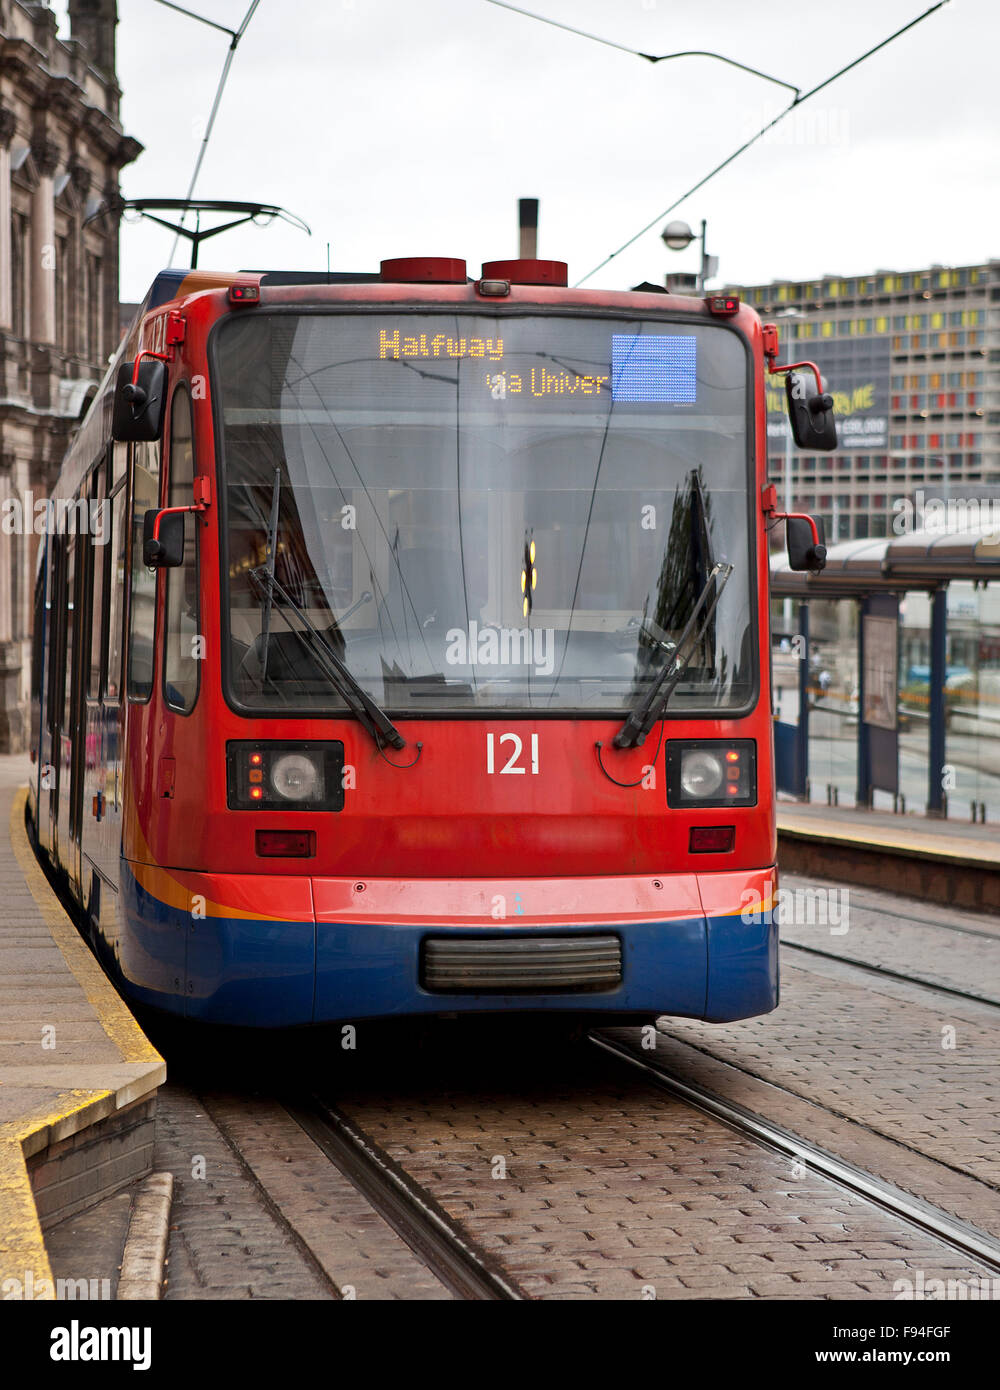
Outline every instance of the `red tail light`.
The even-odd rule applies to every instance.
[[[731,852],[734,846],[735,830],[734,826],[706,826],[690,828],[689,853],[725,852]]]
[[[260,290],[257,284],[234,284],[229,286],[228,297],[230,304],[257,304],[260,300]]]
[[[315,853],[315,833],[310,831],[255,830],[255,844],[256,854],[260,857],[313,857]]]

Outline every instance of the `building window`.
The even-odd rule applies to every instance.
[[[16,337],[24,338],[28,337],[30,284],[30,264],[28,246],[28,222],[25,216],[15,213],[12,219],[12,263],[13,331]]]
[[[103,269],[101,257],[89,253],[86,258],[87,266],[86,301],[87,323],[86,354],[93,362],[103,362],[103,349],[101,328],[102,322],[103,282]]]
[[[67,291],[69,284],[69,240],[67,236],[56,236],[55,300],[56,343],[64,351],[68,351],[70,335],[69,326],[69,303],[70,297]]]

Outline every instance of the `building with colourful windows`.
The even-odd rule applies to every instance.
[[[780,281],[767,285],[725,287],[753,305],[765,320],[778,324],[784,360],[815,359],[836,402],[841,447],[833,454],[810,455],[790,446],[785,421],[783,387],[779,378],[769,397],[770,466],[782,499],[824,517],[829,542],[891,534],[905,502],[919,510],[924,500],[1000,496],[1000,259],[980,265],[880,272],[856,277],[828,276],[804,282]]]

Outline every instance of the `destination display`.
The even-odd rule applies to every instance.
[[[494,401],[519,396],[542,398],[609,394],[614,402],[657,403],[680,406],[697,404],[697,337],[692,334],[610,334],[610,372],[580,372],[566,366],[554,370],[543,365],[485,372],[483,381]],[[427,332],[413,333],[400,328],[378,328],[378,360],[407,361],[419,360],[458,361],[469,359],[504,365],[504,338]],[[542,355],[521,350],[516,355],[522,359]]]

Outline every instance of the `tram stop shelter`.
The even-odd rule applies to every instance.
[[[923,805],[927,816],[961,816],[982,821],[1000,816],[1000,524],[976,528],[915,530],[899,536],[848,541],[830,547],[825,569],[818,574],[792,572],[783,553],[772,554],[772,661],[778,789],[803,799],[824,799],[830,804],[853,800],[858,807],[874,807],[877,797],[890,797],[893,811]]]

